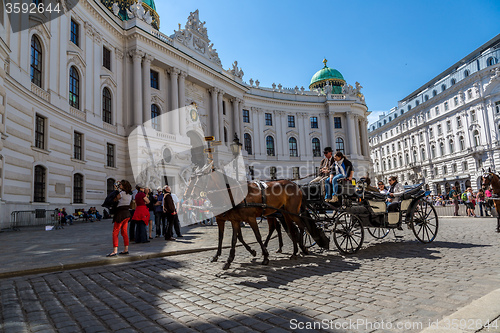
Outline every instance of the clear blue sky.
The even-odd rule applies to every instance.
[[[227,0],[199,1],[190,0],[178,1],[157,0],[156,5],[161,21],[160,31],[168,35],[178,28],[178,22],[184,27],[190,12],[199,9],[201,21],[205,21],[208,35],[218,52],[224,68],[228,70],[235,59],[244,71],[246,83],[251,78],[260,80],[262,86],[270,87],[273,82],[288,87],[303,86],[307,89],[312,75],[323,67],[322,60],[326,57],[329,67],[340,70],[348,84],[354,85],[356,81],[361,83],[368,107],[374,113],[369,119],[371,124],[379,111],[386,111],[395,106],[397,102],[495,36],[500,32],[500,1],[429,0],[421,1],[317,1],[307,3],[303,1],[231,1]]]

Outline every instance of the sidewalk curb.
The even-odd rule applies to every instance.
[[[481,331],[487,323],[491,323],[498,319],[500,315],[500,302],[497,301],[500,299],[500,289],[497,289],[480,298],[475,300],[466,306],[459,309],[454,313],[439,320],[439,327],[429,327],[421,331],[421,333],[446,333],[444,332],[468,333]],[[480,323],[481,328],[475,325]],[[449,324],[448,328],[445,327]]]
[[[127,263],[157,258],[180,255],[203,252],[210,251],[216,251],[218,247],[212,247],[210,248],[204,248],[184,250],[179,250],[164,252],[140,255],[136,255],[120,256],[116,258],[112,258],[86,262],[70,264],[61,264],[57,266],[52,266],[25,270],[0,273],[0,279],[4,279],[8,278],[47,273],[50,273],[83,268],[100,266]],[[228,245],[221,248],[226,250],[232,246]],[[239,247],[243,245],[239,244],[236,246]],[[253,244],[253,242],[247,244]]]

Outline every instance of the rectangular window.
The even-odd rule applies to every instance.
[[[439,108],[437,105],[435,108],[435,115],[438,116],[439,114]]]
[[[151,87],[155,89],[159,89],[159,73],[155,71],[151,70],[150,74],[151,80]]]
[[[266,126],[272,126],[272,114],[270,113],[265,113],[265,122]]]
[[[103,46],[103,66],[109,70],[111,70],[111,51],[107,48]]]
[[[460,128],[462,127],[461,118],[459,115],[456,119],[457,123],[457,127]]]
[[[79,46],[79,24],[75,22],[77,21],[71,20],[71,28],[70,39],[75,45]]]
[[[334,128],[338,129],[342,128],[341,117],[334,117]],[[387,134],[386,132],[386,136],[387,138]]]
[[[243,122],[246,123],[250,123],[249,112],[249,110],[247,110],[243,109]]]
[[[36,115],[35,139],[35,147],[42,149],[45,149],[45,120],[47,119],[39,115]]]
[[[293,176],[292,176],[295,180],[300,178],[299,171],[299,167],[293,167],[292,172],[293,172]]]
[[[448,133],[449,132],[452,130],[451,124],[451,121],[448,120],[446,123]]]
[[[311,128],[318,128],[318,122],[317,117],[312,117],[310,118]]]
[[[458,106],[458,97],[454,97],[454,106]]]
[[[75,131],[74,134],[74,159],[81,160],[82,160],[82,156],[83,140],[83,135],[80,133]]]
[[[295,117],[291,115],[289,115],[288,118],[288,127],[294,128],[295,126]]]
[[[468,99],[472,99],[473,95],[472,94],[472,90],[470,89],[467,91]]]
[[[448,103],[449,102],[445,102],[444,105],[444,110],[447,111],[448,111],[449,108]]]
[[[223,99],[222,103],[223,115],[226,115],[226,103]]]
[[[439,123],[438,127],[437,125],[438,135],[441,135],[442,133],[442,127]]]
[[[496,113],[499,114],[500,112],[500,101],[496,101],[498,102],[495,102]]]
[[[107,143],[107,164],[105,164],[109,167],[115,167],[115,145],[113,144]]]

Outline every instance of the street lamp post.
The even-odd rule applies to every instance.
[[[233,154],[233,156],[236,161],[236,179],[238,182],[238,164],[239,164],[237,159],[240,153],[242,148],[242,144],[241,144],[237,135],[237,133],[235,133],[233,143],[229,146],[231,146],[231,150]]]

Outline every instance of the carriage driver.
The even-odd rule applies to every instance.
[[[319,182],[328,178],[329,176],[331,167],[334,161],[332,148],[330,147],[325,147],[324,149],[324,153],[325,157],[321,160],[319,168],[319,176],[310,181],[312,182],[311,183],[315,182]]]
[[[326,190],[325,201],[328,202],[337,202],[338,200],[336,195],[338,192],[338,181],[342,179],[347,179],[351,182],[353,177],[354,172],[352,163],[344,156],[342,152],[337,151],[334,156],[334,162],[331,168],[329,179],[325,183],[325,192]],[[333,186],[333,193],[335,194],[332,198],[332,184]]]

